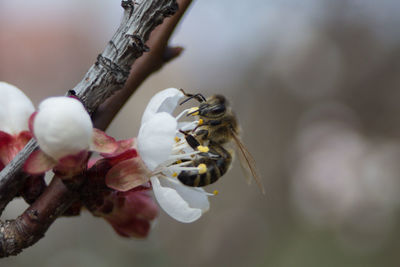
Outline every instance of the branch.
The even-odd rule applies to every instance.
[[[94,125],[100,129],[106,129],[113,119],[130,97],[142,83],[147,78],[153,73],[157,71],[166,63],[180,55],[183,49],[180,47],[169,47],[168,44],[170,37],[179,21],[191,3],[191,0],[178,0],[179,9],[175,15],[169,18],[165,19],[164,23],[156,28],[152,33],[147,45],[151,48],[150,52],[145,54],[135,62],[132,68],[131,74],[124,88],[120,91],[111,97],[103,104],[97,110],[93,117]]]
[[[105,50],[80,83],[74,89],[92,115],[95,127],[105,129],[129,97],[146,78],[159,69],[167,62],[180,54],[182,48],[171,48],[167,46],[169,38],[180,19],[192,0],[178,0],[181,9],[175,16],[169,19],[160,27],[154,31],[148,43],[152,50],[135,63],[128,82],[124,89],[113,96],[108,101],[104,102],[110,95],[121,88],[120,80],[125,80],[125,70],[130,68],[128,61],[134,61],[146,48],[144,42],[149,36],[151,30],[162,21],[162,16],[171,15],[176,5],[175,1],[147,1],[146,9],[141,6],[133,12],[133,1],[122,1],[125,12],[121,25]],[[54,177],[51,183],[42,194],[20,217],[12,221],[0,222],[0,257],[18,254],[23,249],[37,242],[44,234],[57,217],[63,214],[71,204],[79,198],[79,186],[85,177],[76,177],[74,187],[66,186],[60,178]],[[13,162],[13,174],[9,176],[10,170],[6,173],[0,172],[0,192],[13,185],[20,188],[23,183],[20,179],[16,182],[12,179],[19,171],[24,161],[37,146],[32,140],[20,153]],[[8,204],[0,197],[0,208]],[[126,42],[127,36],[131,40],[124,45],[122,41]],[[98,112],[94,113],[102,101]],[[143,39],[138,39],[131,36],[139,36]],[[95,72],[100,76],[98,78],[94,77]],[[110,46],[114,48],[114,52],[110,51]],[[112,59],[112,61],[105,60],[105,58]],[[151,23],[153,17],[155,23]],[[141,22],[148,26],[142,26]],[[162,9],[165,13],[160,13]]]
[[[20,151],[16,157],[0,172],[0,216],[4,209],[7,205],[21,189],[25,181],[28,176],[24,174],[21,170],[23,164],[32,152],[38,148],[36,141],[32,140],[28,142],[24,149]]]
[[[15,220],[0,222],[0,257],[5,257],[11,255],[16,255],[22,251],[22,249],[32,245],[42,238],[50,225],[54,222],[56,218],[62,214],[79,195],[73,190],[68,189],[68,188],[60,178],[54,177],[48,188],[46,189],[45,193],[41,195],[37,201],[33,204],[20,216]]]

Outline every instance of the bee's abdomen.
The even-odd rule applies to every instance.
[[[192,161],[190,164],[186,165],[188,167],[196,167],[200,164],[205,164],[207,167],[207,172],[200,174],[195,171],[183,171],[178,175],[178,179],[184,184],[188,186],[198,187],[202,187],[213,183],[217,181],[221,176],[225,174],[229,167],[231,163],[232,159],[231,155],[221,146],[218,145],[218,147],[213,147],[212,151],[219,156],[214,158],[208,157],[203,157]]]

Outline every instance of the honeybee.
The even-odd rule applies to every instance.
[[[200,153],[200,157],[193,159],[187,166],[193,167],[204,163],[207,167],[206,172],[202,173],[191,171],[181,171],[177,178],[184,184],[189,186],[200,187],[213,183],[226,173],[232,162],[232,152],[228,151],[224,146],[231,143],[235,144],[237,148],[241,165],[246,174],[246,177],[253,177],[263,194],[266,194],[255,166],[255,161],[240,139],[239,134],[239,126],[236,117],[231,108],[226,98],[221,95],[214,95],[206,99],[202,94],[188,94],[181,90],[187,98],[181,104],[193,99],[197,100],[201,104],[195,109],[187,114],[187,116],[198,116],[202,123],[194,129],[188,132],[184,132],[187,143],[195,150],[200,146],[206,145],[210,150],[206,153]]]

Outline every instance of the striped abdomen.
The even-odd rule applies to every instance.
[[[207,166],[207,170],[204,174],[200,174],[196,171],[183,171],[178,175],[178,179],[184,184],[188,186],[198,187],[202,187],[213,183],[219,179],[222,175],[226,173],[232,161],[232,157],[227,150],[218,144],[214,143],[209,145],[210,153],[211,153],[219,157],[202,157],[194,160],[189,164],[185,166],[190,167],[195,167],[202,163]]]

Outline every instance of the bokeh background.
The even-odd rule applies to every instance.
[[[173,37],[172,43],[185,46],[184,54],[148,79],[115,119],[108,132],[119,139],[137,135],[142,111],[152,95],[163,88],[176,87],[208,95],[219,93],[229,97],[243,129],[243,139],[256,159],[267,193],[264,197],[255,185],[247,186],[237,161],[231,172],[208,190],[219,189],[220,195],[211,198],[211,210],[194,224],[180,224],[161,212],[147,240],[130,240],[118,237],[107,223],[85,212],[79,217],[58,219],[40,242],[18,256],[0,260],[0,266],[287,266],[399,266],[400,232],[400,89],[400,2],[387,0],[254,0],[250,1],[228,0],[203,0],[194,2]],[[48,96],[62,95],[78,83],[118,26],[122,12],[120,1],[92,0],[38,0],[34,1],[0,0],[0,79],[19,86],[36,103]],[[27,207],[22,201],[16,199],[6,210],[3,219],[13,219]]]

